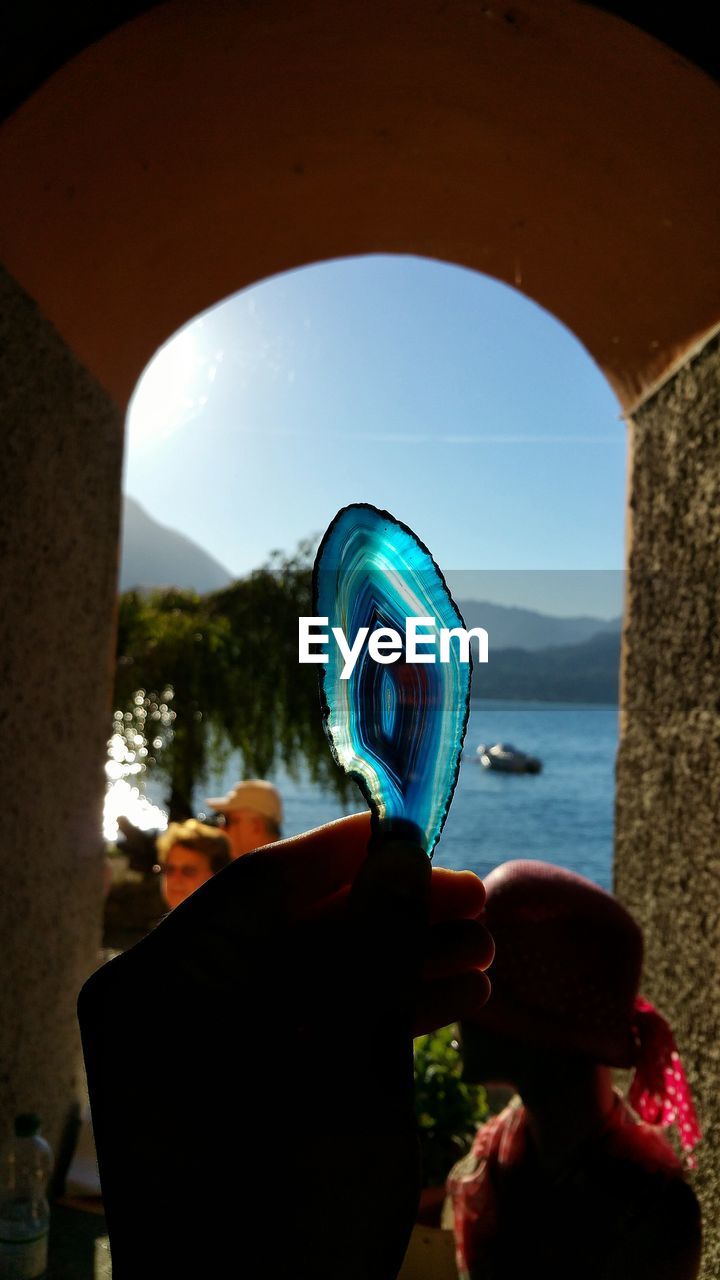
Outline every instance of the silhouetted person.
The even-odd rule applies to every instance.
[[[476,922],[484,901],[483,885],[473,874],[431,869],[427,856],[409,845],[370,846],[369,815],[358,815],[236,859],[182,902],[145,939],[94,974],[80,993],[79,1011],[115,1280],[158,1280],[165,1277],[269,1277],[284,1280],[389,1280],[399,1269],[414,1220],[419,1192],[419,1162],[413,1099],[412,1035],[454,1020],[486,999],[489,984],[481,972],[493,950],[486,930]]]
[[[160,878],[156,872],[157,857],[156,844],[157,830],[143,831],[124,816],[119,816],[118,826],[122,839],[118,840],[118,848],[127,860],[128,868],[134,875],[111,885],[105,904],[103,942],[104,948],[125,950],[149,932],[167,911],[167,905],[162,895]]]
[[[642,934],[630,915],[613,897],[583,878],[545,863],[519,861],[500,866],[486,879],[487,901],[483,918],[494,938],[497,952],[490,970],[492,993],[488,1004],[462,1025],[464,1076],[468,1081],[511,1084],[521,1097],[480,1129],[470,1154],[453,1169],[447,1184],[453,1203],[459,1274],[472,1280],[525,1280],[533,1275],[560,1280],[694,1280],[700,1264],[701,1234],[698,1203],[683,1177],[682,1165],[658,1126],[676,1123],[683,1148],[691,1149],[700,1136],[687,1084],[667,1022],[637,995],[642,961]],[[628,1102],[613,1088],[610,1067],[636,1068]]]
[[[143,874],[152,873],[156,860],[156,838],[158,834],[157,829],[149,831],[137,827],[126,816],[122,815],[117,818],[118,829],[123,841],[118,841],[119,851],[127,858],[129,870]]]

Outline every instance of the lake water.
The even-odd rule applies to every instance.
[[[617,706],[484,701],[473,703],[458,784],[443,834],[434,854],[435,864],[455,868],[470,868],[482,876],[502,861],[521,857],[543,859],[577,871],[606,888],[611,888],[612,864],[614,768],[618,739],[618,710]],[[295,782],[280,772],[273,779],[281,791],[285,808],[284,835],[292,835],[365,806],[362,797],[343,808],[333,796],[306,782]],[[484,769],[473,757],[478,743],[510,742],[517,748],[542,758],[544,770],[538,775],[504,775]],[[224,794],[238,778],[237,766],[232,766],[195,796],[198,810],[203,808],[205,796]]]

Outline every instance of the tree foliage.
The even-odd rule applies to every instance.
[[[276,551],[267,565],[221,591],[202,596],[189,591],[165,590],[144,594],[132,591],[120,596],[115,704],[126,715],[138,706],[141,693],[149,708],[172,705],[172,729],[156,758],[148,746],[147,765],[168,779],[171,820],[191,814],[193,788],[205,780],[210,770],[219,771],[233,752],[240,751],[245,775],[265,777],[281,762],[294,777],[304,765],[313,781],[327,785],[343,797],[349,786],[332,759],[321,723],[316,667],[298,664],[298,617],[312,613],[310,547],[306,542],[290,559]]]

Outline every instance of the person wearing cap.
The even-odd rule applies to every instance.
[[[162,876],[162,894],[169,908],[173,909],[232,860],[229,840],[222,831],[193,819],[180,823],[171,823],[165,832],[158,837],[156,844]]]
[[[230,841],[232,858],[238,858],[249,852],[281,839],[281,826],[283,818],[282,803],[278,790],[270,783],[264,780],[253,779],[239,782],[223,797],[209,798],[206,803],[224,818],[226,832]]]
[[[525,1280],[530,1276],[552,1276],[554,1280],[690,1280],[698,1274],[701,1250],[700,1211],[679,1159],[661,1130],[675,1124],[681,1148],[688,1154],[701,1136],[687,1082],[668,1023],[638,993],[644,944],[639,926],[615,898],[584,878],[546,863],[518,861],[502,865],[487,876],[484,922],[496,942],[489,1002],[460,1025],[466,1081],[510,1084],[519,1096],[478,1131],[471,1152],[450,1171],[444,1225],[454,1225],[458,1271],[462,1280]],[[613,1086],[611,1068],[634,1070],[627,1101]]]

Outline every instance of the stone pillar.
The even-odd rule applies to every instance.
[[[696,1187],[703,1203],[706,1240],[703,1277],[720,1275],[720,1240],[715,1229],[720,1216],[720,342],[716,336],[635,413],[631,424],[633,461],[630,490],[630,537],[623,667],[622,726],[617,772],[615,887],[619,896],[637,916],[645,929],[646,949],[644,992],[671,1021],[696,1099],[705,1138],[698,1151]]]
[[[122,449],[122,417],[105,392],[82,367],[33,302],[7,274],[0,270],[2,309],[0,384],[2,457],[0,499],[0,709],[3,811],[0,817],[0,993],[0,1134],[4,1137],[17,1110],[38,1110],[56,1151],[77,1087],[79,1042],[75,1010],[76,993],[95,964],[101,935],[103,854],[101,832],[105,745],[109,733]]]

